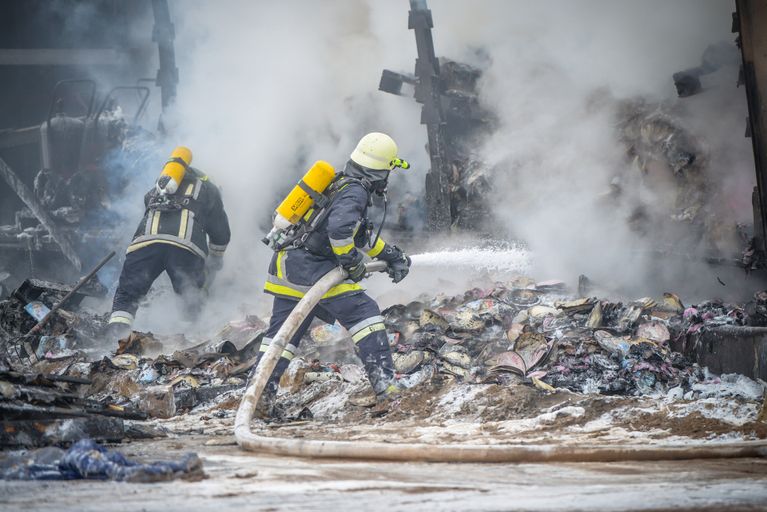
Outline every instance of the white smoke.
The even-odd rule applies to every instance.
[[[212,289],[208,310],[211,325],[237,316],[240,303],[264,304],[262,289],[271,252],[260,242],[272,211],[288,190],[315,160],[328,160],[340,171],[360,137],[371,130],[389,133],[398,143],[401,155],[412,162],[414,173],[392,179],[407,180],[418,190],[428,166],[425,130],[419,125],[420,107],[408,98],[400,98],[376,91],[383,68],[412,71],[416,51],[412,32],[407,30],[407,2],[389,5],[335,0],[319,2],[180,1],[170,3],[176,27],[176,50],[180,79],[175,110],[165,119],[175,144],[189,145],[194,155],[193,165],[207,172],[222,191],[233,234],[224,269]],[[157,325],[165,315],[141,309],[136,327]]]
[[[499,116],[502,126],[486,144],[481,154],[494,169],[496,223],[530,245],[539,274],[554,275],[571,282],[583,272],[610,288],[620,288],[629,293],[647,294],[672,289],[701,298],[709,294],[736,295],[759,283],[745,284],[742,271],[732,268],[712,268],[695,260],[703,255],[701,246],[675,243],[671,250],[692,258],[660,257],[651,252],[687,235],[684,228],[676,229],[668,219],[642,238],[628,227],[627,220],[638,200],[646,204],[651,213],[665,219],[661,206],[663,197],[654,197],[624,160],[625,149],[617,142],[614,116],[616,100],[641,96],[678,114],[684,128],[707,143],[712,162],[706,169],[716,204],[710,205],[727,225],[751,220],[750,200],[754,177],[750,141],[744,137],[746,108],[744,88],[736,88],[738,65],[727,66],[703,79],[704,93],[687,99],[676,99],[672,73],[700,65],[702,52],[711,44],[735,39],[730,32],[733,3],[716,1],[642,2],[531,2],[485,1],[468,11],[460,2],[430,3],[440,15],[437,43],[459,54],[462,48],[481,47],[492,61],[483,78],[482,98],[487,108]],[[633,200],[610,204],[605,197],[613,176],[632,177],[624,194]],[[737,250],[737,242],[730,237],[727,251]],[[717,278],[730,285],[725,290]],[[463,58],[471,59],[471,53],[464,51]],[[675,185],[669,175],[669,189]]]
[[[645,283],[649,274],[678,275],[678,265],[649,271],[644,253],[651,244],[639,244],[625,222],[628,205],[609,213],[597,201],[623,160],[609,110],[594,108],[595,91],[605,91],[611,99],[640,95],[659,100],[675,97],[671,74],[699,64],[702,52],[711,43],[734,40],[730,30],[732,3],[715,0],[645,1],[565,1],[534,3],[517,0],[431,0],[436,54],[476,65],[480,48],[491,60],[481,84],[482,102],[501,119],[501,129],[480,150],[486,161],[502,171],[495,178],[494,212],[500,237],[508,233],[529,243],[540,278],[574,279],[581,271],[617,286]],[[236,316],[239,303],[265,303],[261,289],[270,253],[260,242],[269,215],[284,193],[314,160],[326,159],[340,169],[360,136],[371,130],[388,132],[400,145],[400,154],[414,164],[407,183],[419,194],[428,164],[425,129],[420,123],[420,107],[410,98],[400,98],[376,91],[382,68],[412,73],[416,51],[413,32],[407,28],[408,1],[338,0],[275,2],[180,0],[171,3],[180,80],[175,110],[166,118],[174,143],[192,147],[195,164],[221,186],[234,233],[223,273],[213,288],[209,311],[213,323]],[[704,133],[716,118],[718,128],[704,134],[715,138],[714,147],[739,178],[729,187],[740,193],[752,186],[749,141],[742,138],[745,105],[743,89],[734,88],[737,76],[721,74],[715,108],[705,106],[705,95],[691,100],[689,110],[705,112],[692,128]],[[696,279],[711,283],[713,274],[703,267]],[[749,218],[740,204],[738,218]]]

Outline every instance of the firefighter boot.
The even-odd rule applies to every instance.
[[[117,342],[128,337],[131,334],[132,330],[130,325],[123,323],[114,322],[110,322],[107,326],[104,334],[106,341],[110,344],[117,344]]]

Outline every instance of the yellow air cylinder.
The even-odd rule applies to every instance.
[[[296,224],[306,213],[315,201],[312,198],[302,187],[302,183],[320,195],[332,181],[335,176],[335,172],[333,166],[327,162],[321,160],[314,163],[301,180],[276,209],[275,227],[283,229],[287,228],[285,221],[290,224]]]
[[[178,146],[172,151],[171,158],[164,166],[157,183],[158,191],[165,194],[172,194],[176,192],[182,181],[185,175],[186,167],[192,163],[192,153],[190,149],[182,146]],[[186,165],[184,165],[175,159],[183,161]]]

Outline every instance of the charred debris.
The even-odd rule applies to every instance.
[[[426,126],[428,138],[427,148],[431,167],[427,174],[424,201],[411,197],[404,200],[398,209],[397,226],[401,229],[412,229],[417,216],[412,214],[413,210],[425,211],[428,230],[440,232],[451,228],[476,229],[487,228],[481,222],[489,213],[484,199],[490,188],[487,169],[477,157],[476,151],[482,139],[492,132],[497,123],[496,117],[481,105],[477,88],[482,72],[480,68],[436,56],[432,37],[433,19],[425,0],[411,0],[407,26],[414,31],[417,54],[415,69],[413,74],[383,70],[378,90],[400,96],[411,94],[416,102],[422,105],[420,123]]]
[[[660,397],[695,400],[701,387],[720,379],[689,359],[707,334],[723,327],[767,325],[767,299],[763,293],[744,306],[714,302],[686,305],[674,294],[625,302],[582,296],[559,281],[539,282],[520,276],[506,283],[469,290],[462,295],[425,297],[383,311],[398,378],[408,392],[437,393],[454,385],[491,384],[512,388],[527,387],[542,396],[566,390],[586,396],[600,395]],[[214,336],[202,342],[186,340],[184,336],[160,336],[135,331],[114,350],[101,343],[106,319],[78,306],[89,295],[103,293],[97,286],[81,287],[67,306],[55,310],[53,317],[35,336],[25,336],[38,322],[39,312],[54,308],[73,288],[29,279],[1,303],[0,409],[3,413],[0,445],[8,447],[66,445],[83,438],[107,441],[167,435],[158,419],[180,417],[190,412],[203,411],[205,417],[232,419],[267,324],[254,315],[227,324]],[[300,354],[282,380],[278,406],[269,421],[311,421],[313,403],[330,391],[322,383],[345,382],[362,391],[369,386],[348,334],[341,326],[317,322],[302,341]],[[348,406],[365,412],[364,404],[348,397]]]

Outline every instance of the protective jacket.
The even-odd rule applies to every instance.
[[[144,201],[146,210],[132,241],[127,250],[128,253],[149,245],[159,243],[169,244],[186,249],[204,259],[210,252],[222,255],[230,240],[230,228],[219,189],[209,181],[207,176],[198,170],[190,167],[176,192],[172,195],[162,196],[154,188],[145,195]]]
[[[388,261],[386,257],[394,253],[392,247],[379,238],[373,247],[369,247],[371,230],[367,228],[372,225],[367,217],[368,209],[372,204],[370,190],[364,181],[346,176],[342,174],[335,184],[328,214],[300,247],[281,250],[275,253],[271,260],[264,292],[280,297],[298,300],[323,276],[335,267],[347,265],[359,259],[359,251],[365,252],[368,256]],[[364,292],[363,285],[347,280],[328,291],[323,300]]]

